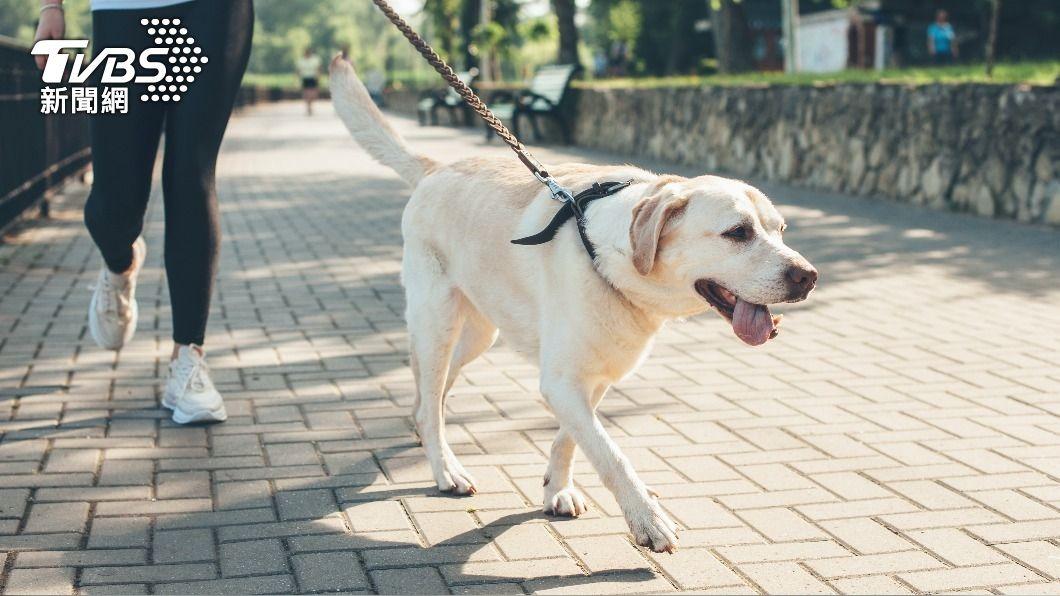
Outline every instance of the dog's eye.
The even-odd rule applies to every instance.
[[[745,225],[738,225],[723,233],[722,236],[740,242],[749,240],[753,235],[753,229]]]

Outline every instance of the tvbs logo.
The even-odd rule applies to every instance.
[[[86,63],[85,51],[89,40],[42,40],[33,45],[32,54],[47,56],[41,80],[46,84],[41,93],[42,113],[88,112],[92,113],[127,112],[128,88],[118,86],[131,84],[146,85],[139,99],[144,102],[179,102],[209,61],[180,19],[141,19],[140,21],[155,44],[138,53],[129,48],[111,47],[100,50],[94,58]],[[84,86],[97,72],[102,89]],[[96,102],[104,95],[109,104],[101,106]],[[69,84],[75,86],[54,88],[53,84]],[[68,50],[73,50],[72,62]],[[72,109],[67,111],[67,99]]]

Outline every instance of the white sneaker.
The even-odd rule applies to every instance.
[[[227,413],[221,396],[212,383],[202,348],[197,345],[180,347],[177,358],[170,363],[168,379],[162,401],[163,406],[173,411],[172,420],[180,425],[194,422],[220,422],[227,419]]]
[[[146,255],[146,244],[141,236],[133,243],[133,271],[128,275],[111,272],[106,266],[102,267],[91,299],[88,319],[90,335],[101,348],[118,351],[135,334],[138,318],[138,305],[135,297],[136,281]]]

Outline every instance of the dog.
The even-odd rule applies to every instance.
[[[584,232],[596,251],[595,262],[587,255],[574,222],[563,226],[552,241],[538,246],[516,246],[509,241],[541,231],[561,206],[514,158],[469,158],[445,166],[413,152],[386,121],[349,63],[337,56],[330,66],[333,107],[360,146],[414,187],[401,221],[404,244],[401,278],[406,294],[411,367],[416,383],[415,422],[438,489],[462,495],[475,493],[475,481],[448,446],[444,428],[444,398],[463,367],[491,347],[501,331],[512,348],[540,366],[540,390],[559,423],[544,480],[543,511],[559,516],[577,516],[587,510],[586,499],[572,482],[575,446],[580,447],[620,506],[636,543],[657,552],[675,552],[678,529],[608,434],[594,411],[609,388],[636,369],[649,353],[655,335],[666,321],[689,317],[713,308],[729,321],[737,337],[755,347],[776,336],[778,320],[767,305],[805,300],[819,277],[809,261],[783,243],[784,220],[764,193],[743,182],[712,176],[690,178],[657,175],[632,166],[560,165],[550,171],[560,184],[576,191],[604,181],[631,181],[630,185],[612,196],[592,202],[585,211]]]

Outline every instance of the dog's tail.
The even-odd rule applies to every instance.
[[[337,114],[347,127],[358,144],[380,163],[394,170],[411,185],[417,184],[434,165],[433,161],[426,157],[414,153],[400,136],[389,124],[358,77],[351,63],[339,55],[330,64],[330,84],[333,105]]]

